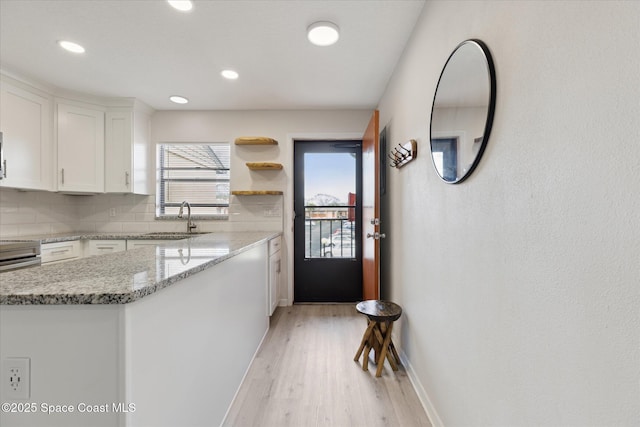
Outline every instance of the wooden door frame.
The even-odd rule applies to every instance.
[[[362,253],[363,275],[363,300],[374,300],[380,298],[379,266],[380,262],[380,244],[379,239],[367,238],[367,234],[380,231],[380,225],[371,222],[375,219],[380,219],[380,153],[379,138],[380,134],[379,123],[379,111],[375,109],[362,137],[362,153],[363,187],[362,210]],[[366,190],[366,173],[374,173],[373,194]]]

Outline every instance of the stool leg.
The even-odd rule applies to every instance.
[[[363,335],[363,337],[359,348],[354,358],[354,361],[358,361],[360,356],[361,355],[366,343],[368,342],[375,324],[375,322],[369,320],[368,322],[368,326]]]
[[[389,349],[386,354],[386,357],[389,362],[391,366],[393,371],[397,371],[398,369],[398,367],[396,361],[393,356],[391,351],[389,351],[393,345],[393,344],[391,341],[389,344]]]
[[[380,354],[381,349],[384,342],[384,335],[386,328],[384,322],[378,322],[376,326],[373,330],[373,335],[377,338],[373,340],[374,353],[375,355],[374,360],[378,361]]]
[[[402,363],[401,362],[397,352],[394,344],[393,341],[391,341],[389,347],[390,348],[397,363],[398,364]]]
[[[368,371],[369,354],[372,348],[368,342],[367,343],[365,347],[365,350],[363,359],[363,363],[362,367],[363,371]]]
[[[378,363],[376,374],[376,377],[380,377],[381,375],[388,349],[389,343],[391,340],[392,331],[393,327],[392,321],[388,326],[385,334],[384,341],[379,358]]]

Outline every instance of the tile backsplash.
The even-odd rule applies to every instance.
[[[155,220],[155,195],[148,196],[127,194],[72,195],[49,192],[23,191],[0,187],[0,237],[5,239],[14,237],[77,232],[128,232],[183,231],[185,227],[185,220]],[[198,227],[196,231],[283,231],[283,196],[232,196],[228,220],[194,220]]]

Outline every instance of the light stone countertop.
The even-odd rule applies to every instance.
[[[61,263],[0,273],[0,305],[40,305],[93,304],[123,304],[135,301],[252,248],[280,235],[280,232],[238,232],[202,234],[195,237],[132,250],[88,257]],[[84,238],[99,239],[136,239],[141,233],[117,234],[80,233],[72,235],[49,236],[37,239],[44,243],[73,240]]]

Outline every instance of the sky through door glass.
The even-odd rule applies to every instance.
[[[326,206],[349,206],[349,193],[355,194],[356,184],[356,160],[353,154],[349,153],[305,153],[304,160],[304,195],[305,205]]]

